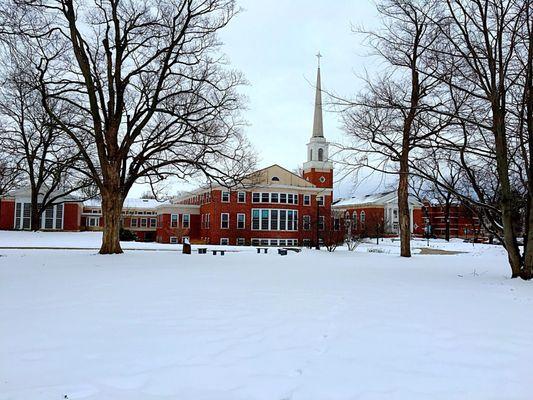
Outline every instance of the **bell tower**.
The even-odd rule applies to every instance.
[[[333,188],[333,164],[329,159],[329,143],[324,136],[323,127],[323,117],[321,89],[321,82],[320,59],[322,56],[319,51],[317,55],[318,61],[314,113],[314,117],[312,135],[307,146],[307,160],[303,165],[303,178],[321,188]]]

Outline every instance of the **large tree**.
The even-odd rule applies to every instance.
[[[234,0],[6,0],[4,4],[4,13],[8,18],[5,38],[26,39],[40,55],[35,60],[42,103],[49,117],[78,146],[85,165],[84,171],[98,186],[102,200],[104,231],[100,254],[121,253],[119,230],[123,202],[135,182],[154,183],[173,176],[183,179],[201,172],[211,179],[228,184],[248,171],[252,162],[246,142],[239,132],[242,99],[235,90],[243,81],[240,74],[226,67],[226,62],[220,54],[216,33],[228,24],[236,12]],[[59,114],[54,106],[68,105],[75,108],[69,116]]]
[[[411,257],[410,241],[409,178],[411,161],[418,157],[417,151],[428,138],[443,128],[448,118],[428,118],[428,109],[434,108],[436,95],[434,92],[437,80],[432,76],[419,74],[420,69],[425,68],[436,69],[427,49],[438,39],[438,32],[433,29],[431,15],[435,2],[431,0],[418,1],[412,0],[386,0],[378,3],[377,8],[382,21],[382,27],[374,31],[357,30],[365,35],[379,61],[384,62],[386,73],[376,77],[368,78],[366,88],[353,100],[335,99],[346,109],[343,113],[344,126],[351,143],[343,148],[345,164],[354,169],[366,168],[398,176],[397,186],[401,251],[401,257]]]

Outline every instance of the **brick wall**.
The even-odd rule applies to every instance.
[[[12,230],[14,226],[15,203],[14,200],[8,199],[9,200],[4,199],[0,199],[0,230]]]

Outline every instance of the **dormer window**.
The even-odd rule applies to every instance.
[[[271,178],[271,181],[275,182],[279,182],[280,181],[279,177],[275,176]]]

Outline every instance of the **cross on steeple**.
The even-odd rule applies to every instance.
[[[320,68],[320,60],[323,56],[321,55],[320,50],[316,55],[316,56],[318,60],[318,68]]]

